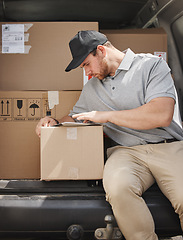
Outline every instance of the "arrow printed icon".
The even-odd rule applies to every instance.
[[[1,101],[1,114],[0,115],[3,116],[10,116],[10,109],[9,104],[10,106],[10,102],[7,98],[7,100],[3,99]]]

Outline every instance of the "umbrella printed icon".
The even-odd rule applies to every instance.
[[[35,109],[40,107],[36,104],[34,103],[32,104],[31,104],[29,108],[33,109],[33,112],[30,114],[33,116],[35,116],[35,112],[36,110]]]

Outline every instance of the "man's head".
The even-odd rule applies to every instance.
[[[106,77],[110,75],[110,65],[107,60],[107,50],[106,45],[108,45],[108,42],[107,42],[103,45],[98,45],[96,49],[89,54],[81,64],[80,67],[83,68],[84,68],[86,76],[90,75],[91,77],[95,77],[99,79],[99,80],[103,80]]]
[[[107,37],[103,34],[93,30],[90,30],[86,31],[81,31],[76,34],[71,40],[69,43],[69,45],[72,55],[73,59],[72,60],[65,70],[67,72],[80,66],[82,62],[86,59],[88,55],[96,49],[98,45],[102,45],[107,42]]]

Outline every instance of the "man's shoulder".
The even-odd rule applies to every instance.
[[[135,58],[143,59],[148,60],[157,61],[161,58],[157,56],[152,54],[153,53],[137,53],[136,55],[135,53]]]
[[[135,60],[137,63],[140,62],[138,63],[143,64],[147,66],[149,65],[150,66],[158,65],[166,61],[164,59],[150,53],[139,53],[135,54],[134,62]]]

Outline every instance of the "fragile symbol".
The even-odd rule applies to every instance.
[[[19,113],[22,113],[20,112],[23,106],[23,100],[17,100],[17,106],[19,110],[19,112],[18,116],[22,116],[23,115]]]
[[[7,100],[8,101],[3,101],[2,99],[1,104],[1,116],[10,116],[9,109],[9,103],[11,103]]]
[[[33,113],[30,114],[33,116],[35,116],[35,109],[40,107],[36,104],[34,103],[32,104],[31,104],[29,108],[32,108],[33,109]]]

